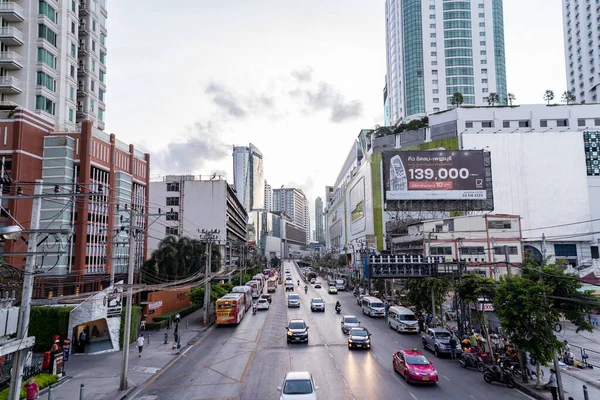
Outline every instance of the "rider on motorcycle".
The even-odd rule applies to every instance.
[[[306,294],[308,291],[308,287],[306,284],[304,289],[305,291]]]
[[[300,280],[297,281],[298,286],[300,286]]]
[[[335,310],[337,311],[341,310],[341,303],[338,301],[336,301]]]
[[[253,314],[256,314],[257,308],[257,304],[258,303],[254,302],[252,304],[252,310]]]

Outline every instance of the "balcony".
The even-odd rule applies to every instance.
[[[14,27],[2,27],[0,30],[0,41],[7,45],[12,46],[20,46],[24,44],[23,33],[18,29]]]
[[[23,8],[14,2],[7,2],[5,3],[0,3],[0,15],[5,21],[14,22],[23,22],[25,18],[24,17],[25,13]]]
[[[79,24],[78,30],[80,34],[80,36],[84,36],[88,34],[89,32],[87,25],[85,22],[83,22]]]
[[[0,76],[0,93],[9,94],[18,94],[22,92],[21,85],[21,81],[15,77],[9,76]]]
[[[88,109],[82,105],[79,105],[78,104],[76,113],[77,117],[86,117],[89,113],[88,114]]]
[[[87,4],[85,0],[81,1],[80,0],[79,9],[79,15],[89,15],[89,10]]]
[[[78,45],[78,49],[79,55],[87,55],[88,53],[88,49],[86,45],[81,43]]]
[[[0,67],[11,70],[18,69],[23,69],[23,57],[17,53],[13,51],[6,51],[4,52],[0,52]]]

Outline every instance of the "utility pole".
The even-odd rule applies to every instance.
[[[131,321],[132,318],[133,286],[135,263],[135,241],[137,228],[135,227],[136,219],[135,206],[131,205],[130,209],[129,244],[128,277],[128,284],[126,302],[126,311],[124,327],[123,344],[122,365],[120,385],[120,390],[126,390],[128,387],[127,374],[129,359],[129,345]]]
[[[23,285],[19,323],[17,329],[17,340],[24,341],[28,336],[28,332],[30,317],[30,306],[33,293],[34,280],[37,246],[37,241],[40,219],[42,197],[43,181],[38,179],[35,186],[30,227],[31,232],[28,241],[28,252],[23,279]],[[28,349],[23,349],[16,352],[14,356],[8,400],[19,400],[22,382],[23,366]]]
[[[432,325],[434,325],[435,319],[436,308],[435,299],[435,290],[433,286],[431,289],[431,293],[432,311]]]
[[[199,232],[203,235],[206,242],[205,250],[208,252],[206,260],[205,269],[204,299],[203,320],[203,326],[206,327],[208,322],[208,313],[210,305],[210,284],[211,286],[210,278],[211,270],[210,272],[211,264],[212,241],[220,231],[218,229],[208,230],[203,229]]]
[[[505,262],[507,271],[507,274],[510,278],[512,275],[511,266],[509,260],[509,248],[507,245],[503,245],[503,250],[505,258]]]

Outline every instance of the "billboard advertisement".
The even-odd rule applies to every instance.
[[[384,152],[383,157],[383,164],[386,200],[486,200],[486,181],[483,151],[476,150],[474,151],[416,151]]]

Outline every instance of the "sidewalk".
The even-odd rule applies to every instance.
[[[142,385],[161,369],[171,362],[178,353],[178,349],[172,349],[174,342],[173,329],[156,331],[144,331],[145,342],[142,357],[138,357],[138,350],[135,342],[129,346],[128,390],[119,391],[122,356],[122,351],[95,355],[71,355],[65,365],[66,376],[71,377],[54,390],[55,400],[70,400],[79,399],[81,385],[84,385],[84,400],[99,400],[103,399],[112,400],[121,399]],[[198,340],[210,326],[204,329],[202,325],[202,308],[182,319],[179,325],[181,336],[181,352]],[[168,344],[164,344],[164,332],[168,332]],[[49,394],[42,394],[39,399],[46,399]]]
[[[566,400],[571,397],[575,400],[584,400],[583,384],[587,386],[588,395],[588,399],[600,399],[600,388],[596,387],[585,382],[572,375],[575,372],[568,374],[565,367],[561,367],[561,376]],[[514,378],[518,389],[534,398],[544,400],[553,400],[549,390],[540,390],[535,388],[535,379],[532,380],[526,385],[522,383],[522,378]],[[546,384],[550,375],[549,368],[543,367],[544,372],[542,380],[542,384]]]

